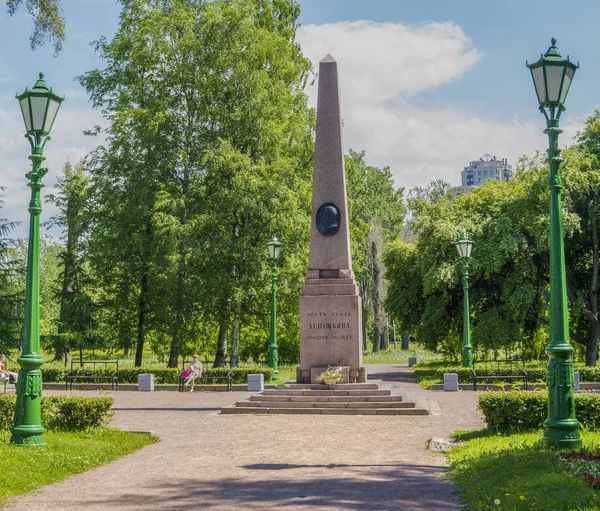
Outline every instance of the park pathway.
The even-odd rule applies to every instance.
[[[84,510],[88,511],[125,510],[129,511],[194,509],[214,511],[252,510],[325,511],[355,510],[442,511],[461,509],[452,487],[444,478],[446,463],[443,455],[426,451],[425,444],[430,437],[446,436],[454,430],[480,428],[484,424],[476,408],[476,395],[472,392],[447,393],[424,391],[415,385],[406,366],[368,365],[370,377],[386,380],[399,387],[410,388],[439,403],[441,413],[428,416],[219,415],[219,408],[252,395],[247,393],[114,392],[116,414],[112,426],[129,430],[152,430],[161,438],[160,442],[114,462],[19,498],[8,509],[15,511],[45,510],[54,511]]]

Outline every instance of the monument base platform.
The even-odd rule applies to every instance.
[[[365,368],[362,364],[362,305],[352,270],[341,270],[309,270],[300,300],[300,366],[297,372],[297,383],[317,383],[318,376],[329,366],[344,367],[345,383],[365,383],[367,377]]]
[[[269,389],[260,394],[251,396],[249,400],[238,402],[233,406],[221,408],[221,414],[292,414],[379,415],[429,415],[429,408],[426,402],[417,406],[412,395],[384,384],[376,383],[340,384],[333,385],[292,384],[279,385],[277,389]]]

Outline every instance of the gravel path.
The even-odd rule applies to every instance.
[[[441,414],[426,416],[219,415],[219,408],[250,397],[251,393],[114,392],[116,415],[112,427],[130,430],[153,430],[162,441],[109,464],[24,496],[14,502],[10,510],[167,510],[198,509],[214,511],[251,510],[322,511],[353,510],[444,511],[461,509],[452,487],[444,478],[445,457],[425,450],[425,443],[430,437],[445,436],[458,429],[475,429],[483,426],[481,415],[476,410],[476,394],[472,392],[447,393],[423,391],[412,382],[406,366],[368,366],[371,377],[393,381],[395,386],[414,389],[439,404]]]

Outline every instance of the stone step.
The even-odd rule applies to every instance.
[[[263,395],[268,396],[278,395],[283,396],[391,396],[391,390],[298,390],[276,389],[265,389]]]
[[[278,389],[283,390],[378,390],[381,386],[377,383],[341,383],[332,385],[318,384],[301,384],[294,383],[288,384],[278,385]]]
[[[340,415],[429,415],[428,409],[420,408],[305,408],[261,407],[257,406],[251,407],[247,406],[239,407],[225,407],[221,409],[221,414],[320,414],[327,415],[331,414]]]
[[[297,402],[291,401],[274,403],[270,401],[244,401],[235,403],[237,407],[252,407],[287,408],[363,408],[367,409],[374,408],[415,408],[415,403],[391,402]]]
[[[402,402],[402,396],[389,395],[379,396],[320,396],[316,395],[304,396],[274,395],[254,395],[249,398],[253,401],[286,402],[286,401],[303,402]]]

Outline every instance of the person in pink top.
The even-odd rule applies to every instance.
[[[187,377],[184,385],[187,387],[191,385],[190,392],[194,392],[194,384],[196,379],[201,377],[202,373],[202,364],[199,360],[198,355],[193,355],[193,361],[189,367],[191,371]]]

